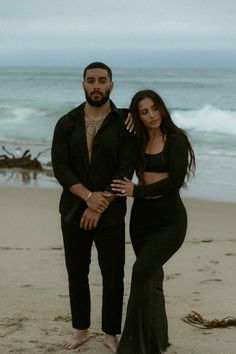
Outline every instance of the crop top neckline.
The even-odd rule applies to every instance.
[[[144,155],[151,156],[157,156],[161,154],[162,154],[163,150],[161,152],[155,153],[148,153],[144,152]]]
[[[148,153],[144,152],[144,155],[151,156],[157,156],[163,153],[165,150],[168,138],[167,140],[167,136],[166,135],[164,143],[163,148],[160,152],[154,153]]]

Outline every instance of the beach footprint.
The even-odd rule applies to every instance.
[[[26,317],[16,317],[14,318],[6,317],[2,319],[1,318],[0,325],[3,330],[0,334],[0,337],[4,337],[10,334],[12,334],[22,329],[23,327],[23,323],[29,319]]]
[[[181,275],[181,273],[174,273],[166,276],[166,280],[174,279]]]
[[[199,282],[202,284],[210,282],[221,282],[222,280],[223,279],[216,278],[214,279],[207,279]]]

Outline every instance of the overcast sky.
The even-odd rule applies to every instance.
[[[82,66],[94,60],[102,60],[113,66],[143,66],[162,67],[166,66],[223,67],[236,67],[236,0],[97,0],[6,0],[0,0],[0,65],[71,65]]]

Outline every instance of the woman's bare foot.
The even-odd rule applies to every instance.
[[[89,339],[89,333],[88,329],[81,330],[77,330],[77,328],[75,331],[68,339],[65,343],[64,346],[64,348],[69,349],[74,349],[78,347],[84,343]]]
[[[106,333],[104,338],[104,342],[105,346],[107,346],[110,350],[111,352],[116,353],[116,352],[118,345],[118,340],[117,336],[108,334]]]

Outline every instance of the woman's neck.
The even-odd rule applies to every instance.
[[[154,130],[149,130],[149,140],[154,140],[159,138],[163,136],[163,134],[161,130],[160,129],[156,129]]]

